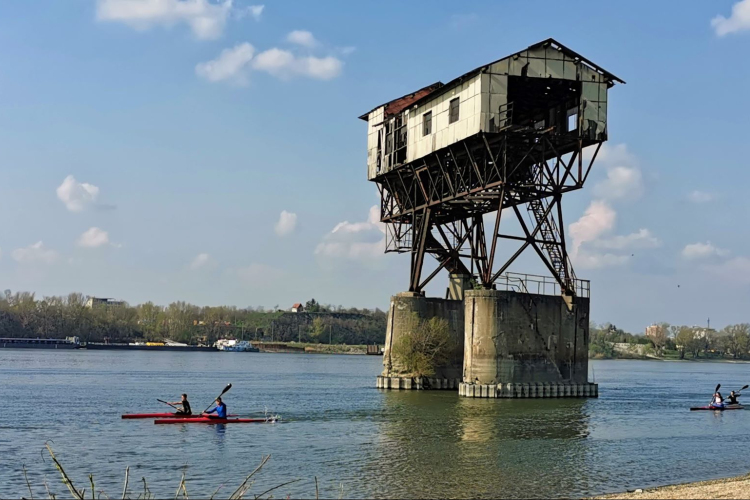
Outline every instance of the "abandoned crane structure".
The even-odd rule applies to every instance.
[[[545,396],[544,384],[560,385],[559,394],[594,395],[597,387],[587,383],[589,282],[577,279],[567,252],[561,202],[563,194],[582,188],[607,137],[607,91],[622,80],[551,38],[467,73],[445,84],[438,82],[380,106],[360,117],[368,122],[368,179],[377,184],[381,197],[381,221],[386,224],[386,252],[411,253],[409,291],[392,298],[384,361],[385,369],[377,384],[382,388],[402,388],[411,384],[389,350],[401,334],[399,317],[416,312],[419,316],[441,316],[447,318],[464,355],[438,370],[432,385],[460,388],[459,393],[466,396],[497,397]],[[529,247],[539,256],[552,278],[543,278],[507,272],[510,266]],[[450,274],[447,299],[424,298],[423,290],[444,268]],[[503,240],[516,242],[518,248],[505,260],[498,260],[498,247]],[[503,218],[514,217],[523,232],[516,236],[503,231]],[[436,265],[428,274],[424,272],[426,255],[434,256]],[[495,221],[486,228],[484,215],[496,212]]]

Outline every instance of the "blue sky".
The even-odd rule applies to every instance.
[[[745,220],[750,211],[746,188],[750,182],[745,146],[750,128],[750,62],[750,1],[616,2],[358,2],[158,0],[4,0],[0,10],[0,287],[49,295],[73,291],[139,302],[283,306],[312,297],[325,303],[386,308],[389,296],[408,287],[408,255],[382,255],[382,233],[369,212],[378,201],[375,186],[366,180],[366,124],[356,117],[381,103],[438,80],[444,81],[551,36],[629,82],[610,90],[608,146],[584,189],[564,200],[566,225],[577,243],[576,274],[592,281],[592,317],[638,332],[653,321],[717,326],[750,320],[750,237]],[[512,268],[519,272],[543,272],[532,254]],[[446,283],[443,275],[428,291],[442,296]]]

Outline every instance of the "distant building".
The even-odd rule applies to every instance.
[[[694,339],[706,339],[710,336],[712,336],[717,333],[715,329],[710,328],[706,328],[694,326],[693,328],[694,334]]]
[[[291,308],[291,312],[297,313],[299,312],[303,312],[304,308],[304,306],[300,303],[295,303]]]
[[[88,297],[88,298],[84,306],[88,308],[101,307],[124,307],[126,303],[123,301],[119,301],[109,298]]]
[[[645,333],[646,337],[654,338],[660,335],[667,335],[667,332],[663,331],[664,327],[661,325],[656,324],[652,324],[646,328]]]

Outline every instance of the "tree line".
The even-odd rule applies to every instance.
[[[676,352],[678,359],[710,357],[741,359],[750,357],[750,324],[745,323],[728,325],[720,330],[694,326],[674,325],[659,323],[654,326],[648,335],[635,335],[624,331],[611,324],[597,325],[593,323],[590,326],[590,353],[604,357],[617,357],[613,343],[624,343],[649,346],[652,353],[657,357],[665,356],[668,351]]]
[[[39,298],[28,292],[6,293],[0,299],[0,337],[51,338],[78,336],[83,342],[107,342],[160,341],[168,339],[189,344],[211,344],[220,338],[233,338],[253,340],[293,341],[355,344],[384,343],[387,313],[377,309],[344,308],[340,306],[322,305],[313,299],[306,303],[312,311],[299,315],[280,310],[277,305],[270,310],[259,307],[238,308],[233,306],[199,306],[180,301],[163,306],[148,302],[134,306],[86,306],[87,297],[79,293]]]

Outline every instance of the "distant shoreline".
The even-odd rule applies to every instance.
[[[699,358],[683,359],[661,358],[648,356],[642,357],[610,357],[590,356],[588,360],[626,361],[631,360],[649,361],[672,362],[704,363],[719,363],[742,364],[750,364],[750,360],[720,359],[705,359]]]

